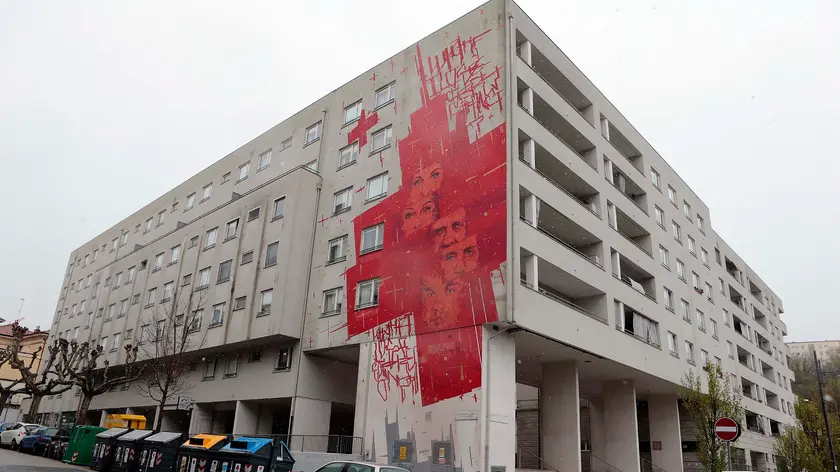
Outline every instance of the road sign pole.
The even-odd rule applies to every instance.
[[[731,471],[733,470],[732,466],[731,451],[731,442],[727,440],[727,454],[728,470]]]

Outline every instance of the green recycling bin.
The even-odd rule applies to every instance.
[[[69,464],[86,466],[90,464],[97,434],[105,430],[105,428],[93,426],[75,426],[71,434],[70,439],[64,454],[62,461]]]

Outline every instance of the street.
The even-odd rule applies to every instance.
[[[0,449],[0,472],[53,472],[79,470],[87,470],[78,467],[67,465],[62,462],[22,453],[17,452],[6,449]]]

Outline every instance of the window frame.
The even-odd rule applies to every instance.
[[[218,226],[206,231],[205,236],[205,240],[203,250],[209,249],[215,246],[218,241]],[[213,235],[212,239],[212,243],[210,242],[211,238],[210,235]]]
[[[360,233],[360,237],[359,256],[383,249],[384,243],[384,222],[382,222],[377,224],[363,228]],[[371,230],[376,230],[377,232],[373,247],[365,247],[365,235]]]
[[[224,323],[225,314],[224,313],[226,302],[215,304],[212,307],[211,320],[209,326],[211,328],[222,326]],[[219,315],[217,321],[217,311]]]
[[[245,180],[249,177],[250,169],[250,165],[251,163],[250,160],[242,164],[238,168],[238,177],[236,183],[241,182]],[[245,175],[243,177],[243,168]]]
[[[271,267],[277,265],[279,258],[279,240],[266,244],[266,250],[264,262],[264,268]],[[269,261],[269,257],[270,249],[273,245],[277,248],[275,252],[274,259],[270,264]]]
[[[356,163],[359,152],[359,141],[357,140],[352,143],[340,149],[339,150],[339,154],[338,165],[337,170],[340,170]],[[343,162],[343,157],[346,155],[350,157],[349,161]]]
[[[343,287],[339,286],[323,291],[322,298],[321,317],[337,315],[341,313],[343,306]],[[326,310],[327,306],[327,297],[334,294],[335,298],[335,302],[331,310]]]
[[[232,280],[233,274],[233,270],[232,259],[227,259],[219,263],[219,269],[217,273],[217,280],[216,284],[226,283]],[[223,279],[223,268],[227,263],[227,274]]]
[[[379,306],[379,294],[381,283],[380,277],[373,278],[358,282],[356,288],[356,300],[355,309],[364,309]],[[369,300],[362,300],[362,293],[363,287],[370,285],[370,296]]]
[[[388,84],[381,87],[375,91],[374,98],[374,110],[378,109],[387,105],[395,101],[396,97],[396,81],[393,81]],[[388,97],[386,101],[379,102],[379,96],[382,91],[388,91]]]
[[[378,199],[386,197],[388,194],[388,171],[376,175],[367,179],[366,186],[366,202],[370,202]],[[373,187],[372,187],[371,183],[375,181],[382,181],[381,187],[382,191],[375,195],[371,195],[370,192]]]
[[[225,223],[225,236],[224,241],[236,238],[238,236],[239,224],[239,218],[237,217]],[[230,234],[231,223],[233,226],[233,234]]]
[[[363,101],[364,100],[360,99],[348,105],[343,108],[342,117],[343,122],[342,126],[346,126],[353,123],[359,121],[361,117],[361,113],[363,109]],[[348,111],[353,111],[355,115],[348,119]]]
[[[271,309],[273,302],[273,289],[267,289],[260,292],[260,309],[257,316],[263,316],[271,314]],[[268,308],[266,310],[265,297],[267,293],[271,299],[268,304]]]
[[[333,204],[333,216],[352,210],[353,191],[353,187],[351,186],[342,189],[334,193]],[[343,206],[339,209],[337,205],[339,196],[346,195],[347,197],[346,206]]]
[[[393,137],[393,129],[392,125],[388,125],[381,128],[371,134],[371,153],[375,153],[388,148],[391,144]],[[381,146],[376,146],[376,138],[381,135],[385,134],[384,141]]]
[[[347,234],[334,238],[328,241],[328,257],[327,264],[331,264],[345,261],[347,256],[347,244],[349,239]],[[332,250],[334,246],[334,243],[339,243],[337,247],[340,247],[340,255],[333,257]]]
[[[304,147],[309,145],[320,140],[321,138],[321,129],[322,121],[319,121],[309,126],[305,130],[305,138]],[[314,137],[309,135],[314,131]]]
[[[284,218],[285,214],[285,204],[286,196],[281,197],[277,198],[273,201],[273,214],[272,221]],[[282,208],[282,211],[280,215],[277,214],[278,208]]]
[[[258,167],[256,173],[270,166],[272,157],[272,149],[270,148],[265,151],[258,156]]]
[[[651,174],[651,182],[654,187],[655,188],[661,192],[661,175],[652,167],[650,168]]]

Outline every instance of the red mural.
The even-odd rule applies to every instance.
[[[415,66],[421,82],[422,106],[410,115],[409,133],[397,143],[402,177],[401,188],[353,220],[358,262],[346,272],[348,292],[348,337],[369,332],[374,341],[373,375],[380,397],[384,400],[397,390],[402,401],[419,390],[423,406],[466,394],[481,385],[481,324],[499,320],[493,282],[501,279],[501,266],[506,259],[506,140],[504,123],[486,131],[481,125],[503,110],[500,67],[491,65],[479,52],[479,43],[491,30],[463,40],[460,36],[437,55],[424,59],[418,45]],[[366,308],[358,307],[357,284],[375,279],[379,287],[378,299],[371,300],[365,288],[363,299],[377,302]],[[377,119],[376,114],[362,118],[357,128],[369,128],[369,122]],[[416,349],[406,344],[409,334],[416,337]],[[375,246],[375,250],[360,254],[361,247]],[[382,224],[382,232],[366,230]]]

